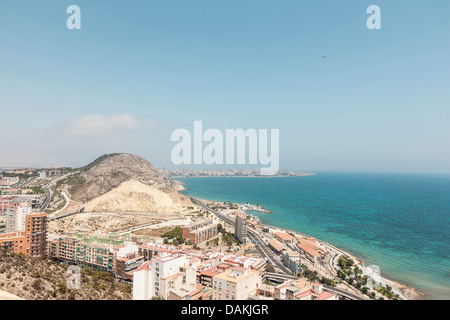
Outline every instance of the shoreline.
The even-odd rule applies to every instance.
[[[390,285],[394,289],[395,289],[405,297],[409,300],[423,300],[425,294],[419,291],[415,288],[406,284],[387,278],[386,276],[380,275],[380,279],[386,284]],[[361,259],[350,253],[318,238],[313,237],[320,243],[333,249],[344,255],[348,256],[351,259],[357,264],[360,269],[364,269],[368,267],[365,264]],[[312,237],[309,235],[305,234],[298,231],[287,229],[262,223],[261,226],[263,226],[274,229],[295,234],[304,237]]]
[[[389,285],[402,297],[408,300],[424,300],[425,294],[421,292],[415,288],[411,286],[392,279],[387,278],[386,276],[380,275],[380,278],[383,286]],[[367,270],[368,266],[366,266],[363,260],[348,252],[320,239],[320,238],[313,237],[321,244],[330,248],[334,250],[343,255],[347,256],[354,261],[357,266],[362,270]],[[301,232],[272,225],[261,223],[261,227],[265,227],[274,229],[279,230],[283,232],[287,232],[304,237],[308,238],[313,236],[311,236]],[[204,199],[198,199],[204,201],[209,201],[214,203],[219,201]],[[183,187],[183,190],[187,190],[187,189]],[[249,211],[256,211],[250,209]]]

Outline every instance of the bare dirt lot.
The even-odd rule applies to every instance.
[[[171,231],[175,227],[162,227],[164,228],[150,229],[143,229],[133,232],[133,234],[141,236],[150,237],[160,237],[167,232]]]

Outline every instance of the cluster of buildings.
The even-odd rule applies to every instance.
[[[220,170],[206,170],[184,169],[176,169],[174,170],[163,170],[161,173],[167,176],[172,177],[190,177],[213,176],[234,176],[251,175],[253,172],[253,170],[245,169],[240,170],[236,169]]]
[[[69,168],[43,168],[38,174],[38,179],[45,179],[59,177],[67,173]]]
[[[33,211],[34,210],[38,210],[41,205],[41,197],[38,195],[22,195],[22,189],[18,188],[9,188],[5,189],[0,189],[0,218],[5,216],[6,211],[9,206],[13,206],[17,203],[29,203]]]
[[[144,263],[133,272],[133,300],[148,300],[156,297],[171,300],[307,300],[338,300],[337,296],[331,292],[325,290],[322,284],[309,282],[305,279],[289,280],[279,285],[269,285],[264,282],[266,263],[264,259],[214,252],[205,253],[197,250],[184,250],[157,244],[144,246],[151,253],[144,256]]]
[[[4,176],[0,174],[0,187],[9,187],[13,186],[19,182],[19,177],[2,177]]]
[[[175,300],[195,300],[248,299],[263,282],[266,263],[264,259],[226,253],[214,252],[206,252],[161,243],[133,241],[125,241],[119,244],[103,241],[91,241],[74,237],[58,235],[49,235],[47,252],[50,258],[61,261],[68,265],[76,265],[86,268],[114,273],[116,280],[133,284],[133,300],[147,300],[156,297]]]
[[[165,299],[180,300],[233,300],[248,299],[251,294],[255,294],[257,288],[261,285],[265,270],[265,260],[251,257],[215,252],[204,253],[203,251],[186,249],[181,250],[171,246],[156,244],[148,244],[140,249],[140,253],[148,252],[144,256],[145,261],[133,274],[133,300],[147,300],[157,297]]]
[[[113,273],[118,281],[133,283],[133,300],[148,300],[156,297],[173,300],[241,300],[252,299],[261,300],[265,299],[282,300],[324,300],[337,299],[332,293],[324,290],[322,285],[317,283],[312,284],[303,279],[291,280],[277,286],[268,285],[264,283],[266,264],[264,259],[229,253],[209,252],[155,242],[142,242],[135,239],[131,241],[120,241],[98,238],[84,238],[50,234],[47,241],[47,218],[44,213],[34,212],[28,207],[19,203],[10,210],[11,215],[8,225],[14,221],[15,231],[0,235],[0,245],[14,252],[32,256],[45,255],[52,259],[61,261],[68,265],[76,265],[86,268]],[[283,235],[276,236],[290,242],[290,238]],[[212,224],[206,224],[192,231],[200,230]]]
[[[301,269],[301,264],[300,255],[302,254],[313,263],[324,257],[326,253],[324,249],[320,246],[315,238],[311,238],[295,237],[289,233],[281,232],[275,232],[270,240],[268,240],[268,246],[276,253],[281,256],[282,261],[284,265],[295,273],[299,272]]]
[[[326,291],[321,283],[310,283],[308,280],[301,278],[294,280],[289,280],[277,286],[263,285],[257,289],[256,298],[270,300],[338,300],[338,297],[333,293],[329,291]]]
[[[317,261],[319,258],[323,257],[326,253],[319,245],[316,239],[311,237],[307,238],[297,238],[297,246],[300,250],[307,258],[313,262]]]
[[[13,178],[0,176],[0,184],[3,184],[0,188],[0,249],[7,249],[13,252],[31,256],[41,256],[46,254],[47,228],[47,215],[39,210],[41,203],[41,196],[24,194],[21,188],[10,187],[20,181],[18,177]],[[21,174],[29,172],[26,168],[15,173]]]
[[[20,179],[19,175],[24,178],[35,176],[37,175],[38,179],[42,179],[53,178],[61,176],[67,173],[72,168],[66,167],[56,167],[52,168],[43,168],[39,169],[33,168],[8,169],[4,172],[8,172],[8,177],[4,177],[0,171],[0,186],[12,186],[18,183]]]
[[[240,169],[208,170],[182,169],[169,170],[163,169],[161,173],[169,177],[190,177],[215,176],[219,177],[224,176],[260,176],[261,174],[259,169],[255,170],[249,169]],[[305,172],[301,172],[289,170],[279,170],[276,176],[299,176],[312,175],[312,173]]]
[[[0,212],[2,217],[6,220],[4,233],[0,233],[0,248],[9,250],[15,253],[21,253],[30,256],[41,256],[46,254],[47,242],[47,216],[44,212],[35,211],[33,199],[29,197],[15,197],[14,199],[2,200],[1,204],[4,209]]]
[[[194,250],[187,246],[180,247],[168,244],[141,241],[135,238],[130,241],[123,241],[118,239],[47,234],[47,214],[35,210],[39,207],[34,197],[21,195],[20,189],[4,189],[5,193],[0,196],[0,212],[5,222],[4,233],[0,234],[0,248],[30,256],[45,256],[63,263],[101,271],[113,273],[117,281],[133,283],[133,300],[146,300],[156,298],[179,300],[237,300],[256,299],[293,300],[327,300],[336,298],[333,294],[324,290],[322,285],[317,283],[312,284],[303,279],[289,281],[277,286],[265,284],[266,260],[237,254]],[[284,232],[276,232],[267,244],[281,256],[284,264],[292,270],[300,270],[300,251],[312,259],[318,258],[324,252],[312,238],[297,238]],[[193,244],[200,244],[218,236],[218,226],[213,219],[207,218],[183,226],[183,237]],[[254,222],[242,211],[235,211],[234,216],[234,235],[245,245],[247,241],[247,227],[258,228],[259,224]]]

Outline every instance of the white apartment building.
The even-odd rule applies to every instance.
[[[185,255],[175,254],[171,254],[154,258],[150,261],[145,263],[133,273],[133,300],[148,300],[155,296],[161,297],[165,299],[169,298],[170,289],[175,288],[184,284],[195,283],[195,271],[188,264],[188,259]]]
[[[133,273],[133,300],[150,300],[154,295],[154,274],[152,271],[152,261],[146,262],[139,268]]]
[[[25,231],[26,221],[26,216],[32,212],[32,206],[30,201],[26,201],[20,202],[14,201],[8,207],[6,211],[6,224],[5,231],[6,233],[18,231]]]
[[[249,295],[251,293],[256,291],[257,287],[261,285],[262,279],[260,273],[256,270],[249,269],[241,267],[232,267],[232,268],[213,277],[213,287],[212,300],[247,300]]]

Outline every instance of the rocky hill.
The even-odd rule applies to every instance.
[[[78,179],[72,179],[80,182],[70,188],[70,195],[73,200],[85,203],[86,211],[97,212],[143,212],[166,213],[175,213],[185,211],[192,204],[189,198],[179,193],[173,181],[165,178],[146,160],[135,155],[127,154],[112,154],[103,156],[81,169]]]

